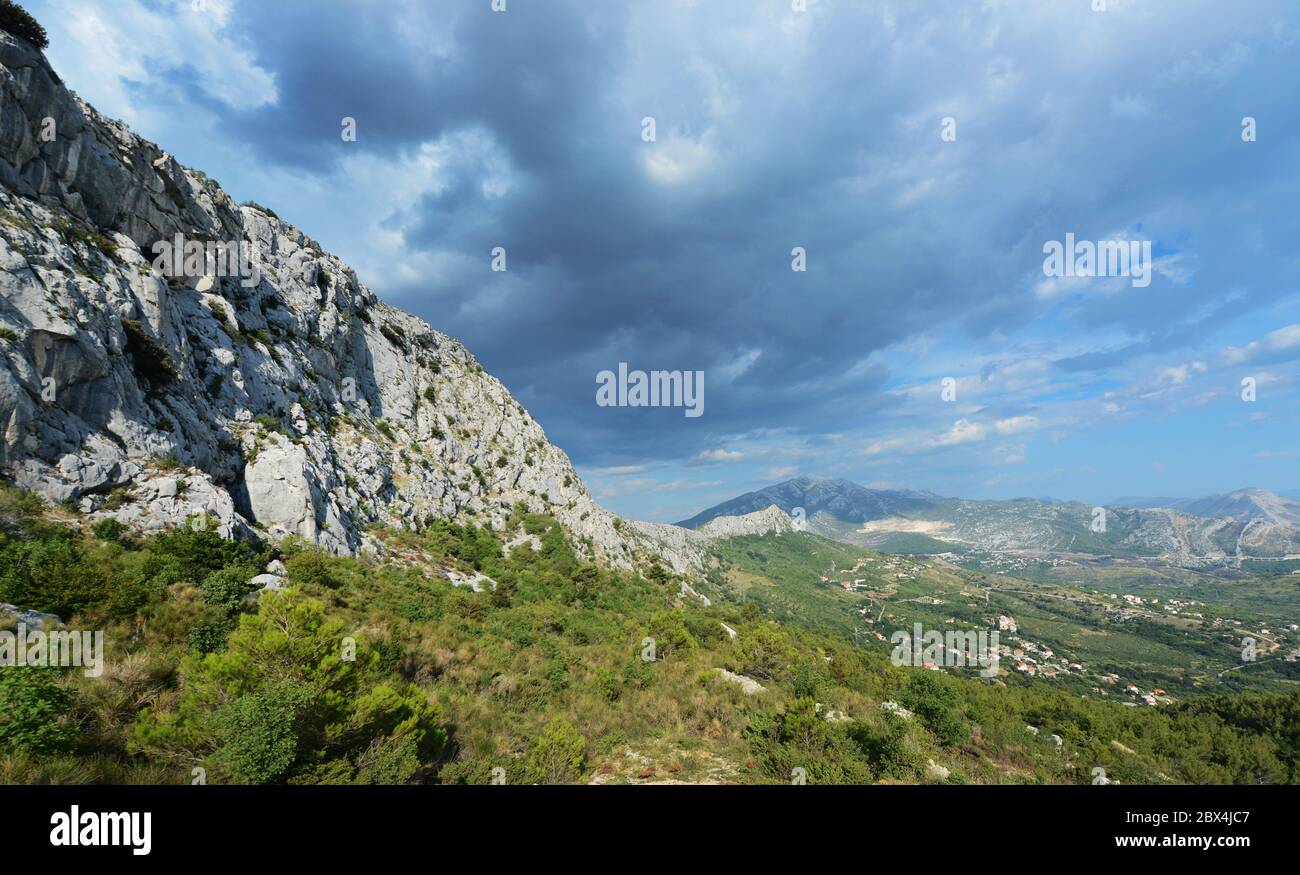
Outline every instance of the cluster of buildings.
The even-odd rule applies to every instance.
[[[1072,567],[1077,563],[1051,555],[1041,554],[1028,554],[1020,551],[996,552],[972,552],[961,554],[951,552],[935,554],[936,558],[979,571],[1023,577],[1025,572],[1037,572],[1049,568]]]
[[[1014,670],[1028,676],[1052,679],[1063,674],[1076,674],[1084,672],[1084,666],[1056,653],[1051,647],[1029,640],[1018,634],[1018,625],[1012,616],[1004,614],[996,618],[997,627],[1010,643],[999,646],[1001,659],[1009,662]]]
[[[896,581],[916,579],[920,565],[901,556],[883,556],[879,558],[865,557],[858,559],[851,569],[837,570],[833,563],[829,574],[819,576],[822,583],[837,585],[850,592],[872,589],[868,578],[855,576],[865,567],[871,566],[871,570],[879,575],[883,581]]]
[[[1117,674],[1109,673],[1100,676],[1101,686],[1093,687],[1093,691],[1103,696],[1109,696],[1112,689],[1119,690],[1131,700],[1120,703],[1129,706],[1136,706],[1139,701],[1143,704],[1150,706],[1172,702],[1172,698],[1168,696],[1162,688],[1155,687],[1148,691],[1144,691],[1131,682],[1124,682]]]

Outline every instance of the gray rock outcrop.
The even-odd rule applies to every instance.
[[[580,553],[625,569],[652,555],[683,574],[702,568],[705,540],[674,527],[620,522],[596,504],[563,452],[548,441],[540,425],[458,342],[377,298],[349,266],[264,208],[237,204],[213,181],[84,103],[61,85],[40,53],[0,31],[0,475],[27,490],[148,531],[181,525],[211,525],[226,536],[297,537],[338,554],[356,553],[370,524],[416,527],[431,519],[455,517],[500,526],[517,502],[560,519]],[[159,259],[177,238],[209,248],[198,262]],[[243,245],[246,259],[222,259]]]

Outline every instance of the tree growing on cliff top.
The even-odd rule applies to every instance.
[[[0,0],[0,29],[27,41],[39,49],[43,50],[48,47],[48,39],[45,29],[22,7],[10,0]]]

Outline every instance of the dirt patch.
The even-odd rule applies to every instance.
[[[865,534],[888,533],[909,533],[936,536],[951,528],[951,523],[944,521],[916,520],[901,518],[888,518],[866,522],[856,532]]]

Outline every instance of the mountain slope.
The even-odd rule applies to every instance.
[[[592,498],[562,451],[550,444],[539,425],[461,344],[375,297],[350,267],[263,207],[236,204],[216,183],[71,95],[35,49],[0,32],[0,472],[25,490],[151,531],[201,518],[228,535],[296,536],[341,555],[358,551],[372,522],[414,528],[429,519],[458,516],[499,525],[517,502],[560,519],[582,554],[625,568],[642,552],[658,554],[678,571],[699,566],[699,550],[671,550],[659,538],[664,526],[620,527]],[[159,260],[158,255],[179,236],[185,244],[248,249],[249,263],[233,276],[219,258]]]
[[[919,492],[870,490],[847,481],[800,478],[744,495],[705,511],[680,525],[694,527],[720,513],[741,510],[769,501],[788,511],[803,506],[810,531],[856,545],[910,552],[936,552],[955,547],[985,551],[1011,551],[1163,558],[1183,562],[1224,562],[1246,557],[1277,557],[1300,553],[1300,503],[1256,488],[1221,496],[1177,501],[1172,507],[1106,507],[1104,523],[1091,505],[1076,501],[1044,501],[1035,499],[987,500],[952,499]]]
[[[1167,506],[1190,515],[1208,518],[1230,517],[1240,521],[1259,520],[1281,526],[1300,527],[1300,501],[1279,494],[1256,488],[1248,488],[1225,494],[1176,501]]]
[[[797,478],[742,495],[713,507],[676,524],[683,527],[694,529],[719,516],[750,513],[774,505],[789,514],[801,506],[809,519],[822,512],[841,520],[863,522],[879,518],[914,514],[934,507],[937,496],[917,492],[868,489],[846,480],[816,480],[809,478]]]

